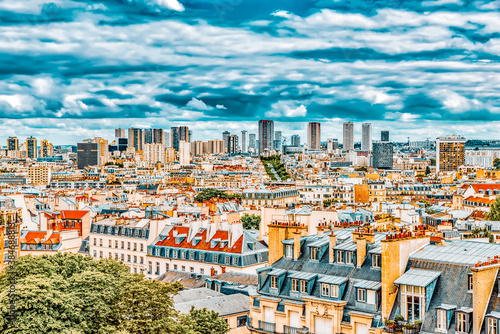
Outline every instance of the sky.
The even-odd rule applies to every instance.
[[[355,140],[359,142],[362,122],[373,123],[373,139],[380,139],[380,130],[391,130],[391,141],[422,140],[448,134],[458,134],[470,139],[500,139],[500,1],[446,0],[113,0],[101,1],[79,0],[1,0],[0,8],[0,146],[8,136],[18,136],[21,140],[30,135],[59,144],[73,144],[85,138],[99,136],[112,139],[116,127],[168,128],[187,124],[193,131],[195,140],[221,139],[223,131],[257,133],[257,120],[275,119],[275,130],[281,130],[286,138],[298,133],[305,141],[307,121],[322,122],[322,139],[339,138],[342,142],[342,122],[355,121]]]

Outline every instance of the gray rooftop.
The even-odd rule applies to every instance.
[[[412,268],[401,276],[394,282],[395,284],[408,285],[422,287],[426,287],[440,276],[441,274],[440,272],[436,271],[417,269]]]
[[[250,297],[242,294],[237,294],[229,295],[225,295],[214,297],[208,295],[204,298],[181,303],[175,303],[175,309],[187,315],[193,306],[197,309],[201,309],[205,308],[210,311],[216,311],[221,317],[242,313],[249,312],[250,308]]]
[[[500,255],[500,245],[498,244],[487,243],[475,241],[456,241],[447,246],[428,245],[419,251],[411,255],[409,259],[414,259],[450,263],[460,264],[472,266],[478,262],[482,262],[486,261],[488,257],[492,258],[496,255]]]

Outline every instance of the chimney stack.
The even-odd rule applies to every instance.
[[[336,238],[336,236],[333,231],[329,234],[329,263],[333,263],[334,261],[334,252],[333,247],[335,247],[337,243]]]
[[[319,224],[318,223],[317,230],[317,234],[318,238],[322,238],[324,234],[323,230],[324,226],[323,226]]]
[[[293,232],[294,245],[293,248],[293,260],[297,260],[300,255],[300,251],[301,243],[300,238],[301,240],[301,234],[297,228],[295,232]]]

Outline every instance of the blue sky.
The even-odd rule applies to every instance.
[[[497,138],[500,117],[500,1],[446,0],[355,0],[351,1],[325,0],[134,0],[83,1],[2,0],[0,4],[0,141],[13,134],[22,138],[31,135],[59,144],[74,143],[86,137],[101,136],[112,138],[114,127],[165,127],[187,125],[192,128],[197,140],[220,138],[224,130],[257,132],[257,119],[272,118],[277,122],[275,127],[287,136],[298,133],[305,139],[305,121],[322,121],[322,138],[341,138],[342,121],[373,122],[374,139],[378,139],[380,130],[389,129],[393,140],[420,139],[453,133],[472,138]]]

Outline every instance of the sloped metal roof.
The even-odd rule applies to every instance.
[[[296,271],[298,272],[292,272],[287,276],[290,278],[305,280],[309,280],[313,278],[318,275],[316,273],[312,273],[304,272]]]
[[[441,272],[428,270],[416,269],[412,268],[397,279],[395,280],[394,284],[408,285],[422,287],[426,287],[439,277],[441,274]]]
[[[326,283],[330,284],[339,285],[344,283],[349,280],[348,279],[344,277],[334,276],[323,276],[325,277],[321,277],[318,281],[320,283]]]
[[[358,280],[358,281],[354,283],[353,287],[357,288],[361,288],[371,290],[379,290],[381,287],[381,282],[372,281],[364,280]]]

